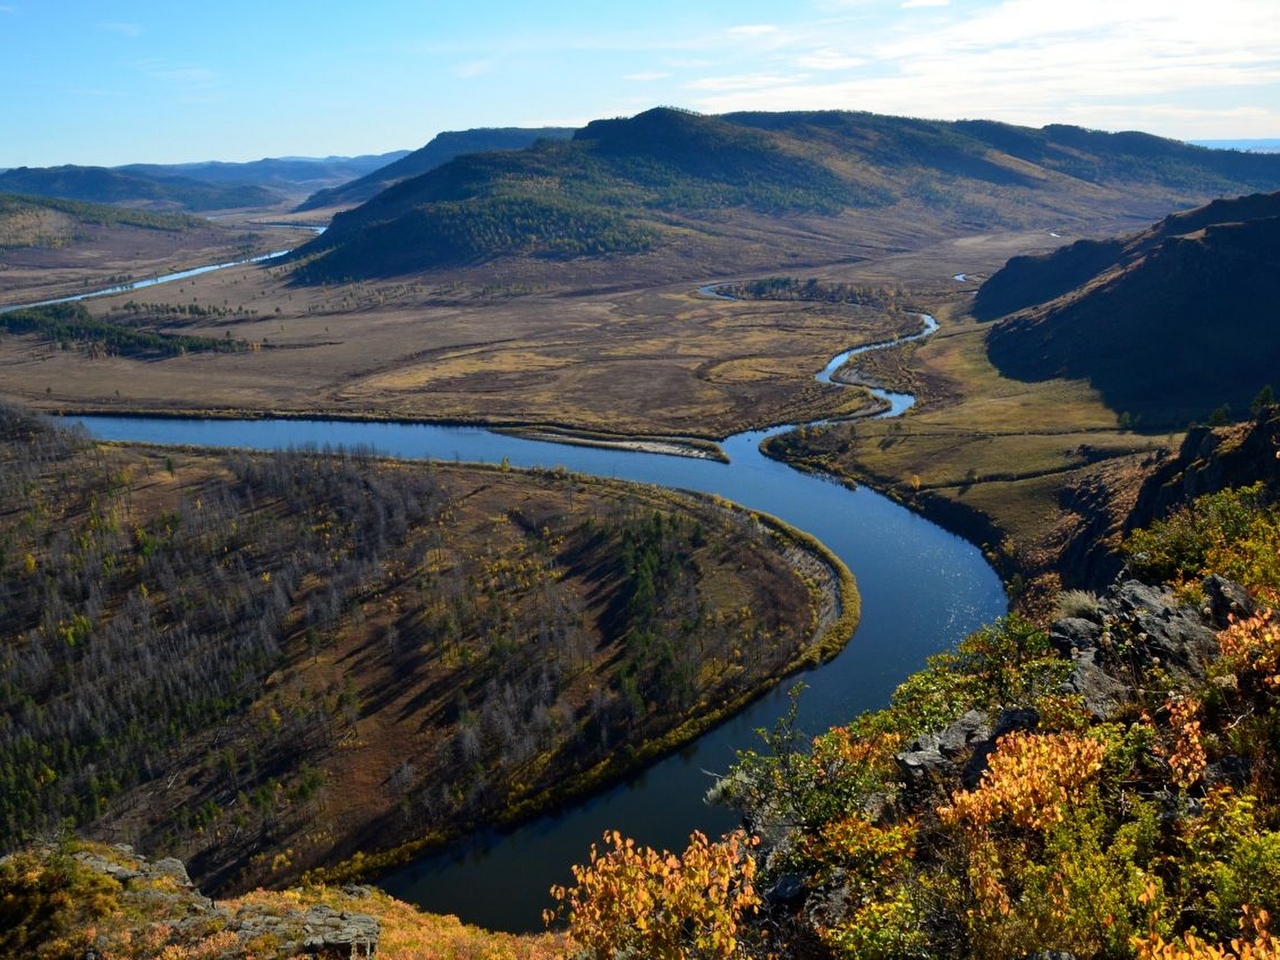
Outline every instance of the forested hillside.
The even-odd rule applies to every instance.
[[[714,118],[661,107],[627,119],[593,121],[567,141],[544,140],[527,149],[463,156],[382,192],[361,206],[336,217],[329,231],[299,251],[298,278],[307,282],[393,275],[519,256],[561,262],[570,257],[632,256],[660,248],[700,251],[732,269],[770,236],[785,245],[786,259],[839,258],[839,245],[892,237],[902,242],[904,221],[915,220],[917,235],[944,236],[984,229],[1063,226],[1139,216],[1206,201],[1222,194],[1280,187],[1280,156],[1215,151],[1142,134],[1108,134],[1055,125],[1038,130],[991,122],[940,122],[843,112],[731,114]],[[528,213],[572,207],[571,244],[557,227],[548,242]],[[480,235],[449,228],[449,217],[474,218],[488,225]],[[441,231],[438,241],[427,244],[424,224]]]
[[[1004,374],[1024,380],[1087,378],[1109,406],[1135,423],[1155,428],[1184,426],[1192,420],[1243,418],[1259,394],[1268,395],[1277,381],[1274,362],[1280,334],[1270,306],[1280,295],[1280,192],[1223,200],[1166,218],[1140,234],[1111,241],[1082,241],[1044,257],[1016,258],[981,287],[974,308],[984,318],[1008,315],[993,326],[987,338],[991,358]]]
[[[202,225],[202,221],[184,214],[153,212],[51,197],[24,196],[20,194],[0,193],[0,248],[10,248],[49,245],[62,246],[69,238],[61,236],[56,226],[56,215],[61,214],[79,223],[107,227],[122,226],[164,231],[184,231]]]
[[[463,154],[526,148],[540,139],[565,139],[573,134],[572,128],[544,127],[540,128],[481,128],[463,131],[445,131],[438,134],[425,146],[345,184],[316,191],[297,207],[297,212],[362,203],[393,184],[427,172]]]
[[[150,209],[201,212],[220,209],[269,206],[277,201],[277,194],[254,184],[217,184],[179,176],[163,176],[104,168],[67,165],[47,168],[15,168],[0,173],[0,191],[104,204],[114,204]]]
[[[365,452],[224,453],[103,447],[7,407],[0,418],[0,726],[0,835],[6,848],[69,824],[96,836],[182,856],[209,889],[283,879],[360,854],[368,866],[396,844],[438,842],[477,825],[520,817],[596,786],[689,737],[799,664],[832,652],[851,634],[858,610],[850,576],[807,541],[728,505],[572,475],[383,461]]]

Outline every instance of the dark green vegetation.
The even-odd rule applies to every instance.
[[[854,305],[879,308],[888,312],[900,312],[901,306],[893,291],[859,284],[826,282],[811,278],[802,279],[793,277],[768,277],[744,282],[720,284],[714,288],[717,293],[745,300],[790,301]]]
[[[1280,594],[1280,521],[1273,488],[1255,485],[1188,502],[1125,543],[1136,572],[1158,584],[1168,579],[1191,609],[1157,587],[1129,581],[1101,597],[1076,592],[1063,597],[1062,619],[1047,633],[1014,617],[974,634],[899,687],[889,707],[809,740],[784,721],[766,737],[768,750],[745,755],[723,788],[766,837],[760,890],[782,881],[759,919],[785,954],[805,943],[818,957],[1002,957],[1067,953],[1076,957],[1219,957],[1204,942],[1268,949],[1267,916],[1280,914],[1280,771],[1274,748],[1280,733],[1280,625],[1273,607]],[[1210,578],[1225,572],[1248,589]]]
[[[626,217],[641,231],[656,231],[664,245],[713,244],[727,270],[738,259],[754,255],[761,215],[807,225],[804,231],[784,231],[786,257],[839,259],[837,240],[866,242],[868,230],[900,232],[902,219],[928,217],[930,234],[1027,226],[1100,217],[1104,210],[1131,217],[1229,192],[1280,187],[1280,157],[1208,150],[1141,134],[1104,134],[1056,125],[1037,130],[989,122],[944,123],[844,112],[700,115],[660,107],[629,119],[593,121],[567,141],[542,141],[524,150],[461,156],[421,176],[403,181],[334,220],[332,228],[301,251],[300,280],[321,281],[385,276],[525,254],[537,258],[637,253],[631,238],[617,231],[617,217]],[[540,245],[536,231],[507,227],[488,248],[471,243],[419,245],[424,216],[441,204],[485,220],[504,215],[514,220],[529,205],[564,204],[596,211],[576,217],[579,242],[569,247]]]
[[[66,214],[83,223],[106,227],[129,226],[162,231],[178,231],[189,230],[202,225],[202,221],[183,214],[145,211],[55,197],[25,196],[0,192],[0,216],[10,221],[18,220],[24,215],[35,215],[43,211],[55,211]],[[54,242],[61,244],[61,240],[34,238],[5,236],[12,231],[7,228],[0,235],[0,246],[28,246]]]
[[[1181,426],[1219,410],[1235,418],[1246,416],[1259,393],[1277,382],[1275,359],[1280,340],[1273,307],[1280,295],[1280,193],[1217,201],[1205,207],[1169,217],[1144,232],[1120,241],[1081,241],[1048,256],[1015,258],[981,288],[974,309],[983,318],[1008,315],[993,327],[987,337],[991,359],[1003,374],[1023,380],[1086,379],[1099,391],[1107,405],[1139,426]]]
[[[728,505],[572,475],[382,461],[364,453],[217,454],[98,446],[7,406],[0,413],[0,740],[0,836],[7,847],[69,823],[94,835],[184,856],[209,888],[287,878],[358,854],[365,868],[396,844],[440,842],[489,822],[518,818],[605,783],[661,749],[672,749],[797,665],[832,649],[830,631],[847,640],[858,605],[847,576],[804,540]]]
[[[462,131],[447,131],[439,133],[425,146],[345,184],[316,191],[295,209],[299,212],[338,206],[351,206],[364,202],[395,183],[423,174],[461,155],[499,150],[517,150],[530,146],[540,139],[566,139],[575,132],[570,128],[545,127],[541,128],[481,128]]]
[[[176,334],[142,326],[136,318],[128,323],[93,318],[81,303],[65,303],[0,312],[0,329],[16,334],[35,334],[58,345],[63,350],[78,349],[92,356],[110,355],[142,359],[180,356],[187,353],[214,352],[226,353],[248,350],[250,345],[239,340]]]
[[[0,191],[97,203],[184,210],[199,212],[222,209],[269,206],[278,199],[272,192],[252,184],[213,184],[185,177],[142,175],[98,167],[63,166],[50,168],[16,168],[0,173]]]
[[[555,259],[616,253],[637,253],[651,248],[659,241],[656,231],[610,211],[553,197],[495,197],[479,200],[442,202],[412,209],[395,221],[394,240],[388,245],[388,234],[377,226],[362,231],[333,252],[294,271],[299,279],[359,276],[368,263],[376,261],[387,276],[412,272],[426,261],[438,266],[465,265],[499,256],[521,254]]]

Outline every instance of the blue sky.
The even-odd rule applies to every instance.
[[[851,109],[945,119],[983,117],[1031,125],[1062,122],[1109,130],[1138,129],[1182,139],[1280,137],[1280,2],[1276,0],[1003,0],[774,0],[638,0],[611,2],[480,0],[220,0],[0,0],[0,167],[254,159],[267,156],[377,153],[419,147],[441,130],[486,126],[580,125],[593,118],[629,115],[662,103],[712,113],[744,109]]]

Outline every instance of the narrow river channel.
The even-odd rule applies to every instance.
[[[645,844],[681,850],[693,829],[715,835],[736,825],[733,812],[703,803],[714,776],[728,770],[738,751],[760,746],[757,730],[770,727],[787,708],[787,692],[798,679],[808,685],[800,700],[799,725],[812,734],[884,705],[895,686],[933,654],[1007,611],[1000,582],[978,549],[867,488],[850,489],[769,460],[758,451],[762,440],[791,426],[734,435],[721,444],[730,462],[534,441],[476,428],[316,420],[213,420],[134,417],[75,416],[94,437],[107,440],[274,449],[307,445],[366,446],[390,456],[498,463],[505,459],[513,466],[554,468],[716,494],[779,518],[818,537],[854,571],[862,598],[862,619],[855,636],[840,655],[827,664],[786,681],[741,713],[684,749],[604,793],[504,833],[485,833],[454,850],[419,860],[378,880],[383,889],[433,912],[456,914],[467,922],[515,932],[539,929],[550,885],[570,881],[569,865],[585,861],[591,844],[613,827]],[[891,406],[883,415],[897,415],[911,403],[909,395],[880,394]],[[826,380],[853,352],[835,359],[822,373]],[[931,317],[918,337],[933,332]]]

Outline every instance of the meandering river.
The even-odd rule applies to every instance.
[[[933,654],[1007,611],[999,579],[975,547],[865,487],[853,490],[771,461],[758,451],[762,440],[791,426],[734,435],[722,443],[730,462],[528,440],[477,428],[316,420],[213,420],[133,417],[72,416],[99,439],[271,449],[305,445],[366,445],[390,456],[500,462],[522,467],[564,467],[572,471],[717,494],[785,521],[820,538],[854,571],[862,598],[862,620],[854,637],[838,657],[797,677],[808,686],[800,700],[800,725],[812,734],[885,704],[894,687]],[[510,932],[538,929],[551,884],[569,882],[569,865],[586,860],[590,845],[611,827],[652,846],[681,849],[695,828],[713,835],[735,826],[733,813],[702,802],[715,774],[727,772],[738,751],[760,746],[756,730],[770,727],[786,709],[790,679],[729,721],[615,788],[508,832],[483,834],[451,852],[424,858],[379,880],[379,886],[430,911],[456,914],[466,921]],[[892,416],[911,405],[911,396],[882,393]],[[821,374],[827,380],[851,355],[891,344],[875,344],[837,357]],[[930,317],[918,337],[933,332]]]

